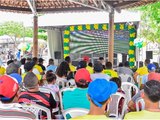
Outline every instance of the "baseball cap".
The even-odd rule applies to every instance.
[[[90,58],[87,56],[83,56],[83,60],[88,62]]]
[[[20,83],[21,85],[22,79],[22,78],[20,74],[16,73],[11,73],[13,74],[8,75],[16,79],[19,85]]]
[[[39,62],[43,62],[45,60],[43,58],[39,58]]]
[[[149,65],[147,66],[149,71],[151,71],[156,70],[156,66],[154,64],[150,63],[151,64],[147,64]]]
[[[99,107],[102,107],[102,103],[101,105],[100,102],[103,102],[110,98],[110,96],[114,93],[116,93],[118,88],[116,84],[117,83],[115,83],[111,81],[107,81],[106,79],[102,79],[98,78],[96,79],[89,84],[88,90],[88,94],[93,102],[95,102],[93,103]]]
[[[78,69],[75,75],[75,81],[78,82],[79,82],[81,79],[86,80],[86,82],[91,82],[90,73],[88,72],[89,71],[84,68],[80,68],[82,69]]]
[[[29,71],[32,70],[35,64],[34,62],[28,62],[24,64],[24,67],[25,71]]]
[[[4,75],[0,77],[0,96],[4,96],[2,97],[0,97],[1,100],[8,100],[14,96],[17,92],[19,88],[18,83],[18,81],[12,77],[8,75]]]

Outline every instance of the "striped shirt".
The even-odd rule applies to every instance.
[[[51,110],[56,107],[56,102],[53,97],[52,94],[44,93],[39,91],[35,92],[25,91],[26,92],[21,92],[19,96],[18,102],[21,103],[27,103],[36,104],[46,107]]]

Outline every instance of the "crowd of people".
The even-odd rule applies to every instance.
[[[88,56],[84,56],[77,66],[72,65],[72,62],[70,56],[68,56],[58,65],[54,65],[54,59],[49,59],[47,67],[43,65],[44,59],[35,57],[31,58],[22,58],[20,61],[16,60],[11,60],[7,61],[7,68],[3,67],[2,63],[0,63],[0,118],[4,116],[11,116],[9,117],[17,116],[21,118],[34,119],[37,117],[32,113],[21,108],[15,110],[15,106],[25,103],[36,104],[40,105],[47,108],[52,112],[53,108],[59,107],[59,111],[68,109],[69,108],[84,108],[89,110],[88,114],[83,116],[79,116],[71,119],[113,119],[113,116],[109,116],[107,113],[107,107],[111,101],[111,95],[112,95],[118,92],[125,95],[125,91],[122,90],[121,85],[124,82],[122,78],[118,77],[122,74],[126,74],[133,78],[133,83],[139,87],[139,92],[135,95],[133,90],[132,99],[128,102],[128,106],[122,119],[128,120],[133,119],[137,120],[140,119],[149,119],[156,120],[160,119],[160,73],[156,72],[157,68],[156,65],[150,62],[147,58],[144,65],[134,71],[129,67],[129,62],[121,63],[117,68],[113,68],[112,62],[105,62],[104,58],[100,57],[94,64],[90,62],[90,58]],[[51,90],[60,98],[62,95],[60,95],[61,91],[62,90],[67,87],[72,87],[73,89],[69,91],[63,92],[63,97],[62,103],[56,101],[55,97],[51,94],[42,92],[38,87],[42,86]],[[141,98],[145,101],[145,106],[144,110],[136,111],[135,102],[137,98]],[[118,111],[120,115],[123,108],[123,100],[122,98],[118,104]],[[57,112],[52,114],[51,114],[53,119],[56,119],[56,115],[61,113]],[[74,80],[73,87],[71,82],[69,86],[66,85],[70,80]],[[43,116],[39,119],[46,119],[46,114],[42,112]]]

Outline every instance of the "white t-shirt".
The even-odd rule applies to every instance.
[[[92,81],[98,78],[100,78],[105,79],[109,81],[111,77],[109,75],[101,73],[93,73],[95,74],[91,74],[91,79]]]

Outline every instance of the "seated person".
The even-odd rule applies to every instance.
[[[91,74],[91,77],[92,81],[96,79],[96,78],[100,78],[108,80],[110,79],[110,76],[106,74],[102,73],[103,69],[103,65],[99,62],[96,62],[94,65],[94,72],[95,73]]]
[[[144,110],[137,112],[131,112],[125,115],[125,116],[124,120],[132,120],[130,119],[138,120],[142,120],[140,119],[147,120],[145,119],[152,120],[159,120],[160,118],[160,113],[159,115],[160,111],[159,105],[160,97],[160,82],[155,80],[151,80],[147,82],[144,86],[144,92],[141,93],[142,98],[144,99],[145,105],[145,110]]]
[[[77,87],[78,88],[70,88],[70,90],[65,91],[61,94],[63,94],[62,96],[63,108],[64,110],[70,108],[74,108],[76,107],[89,109],[90,107],[88,99],[86,97],[87,92],[88,88],[87,88],[89,83],[91,82],[90,75],[90,73],[84,68],[80,68],[82,69],[78,69],[75,75],[75,80]]]
[[[106,62],[106,68],[103,72],[111,77],[118,77],[118,73],[112,69],[112,63],[110,62]]]
[[[24,78],[24,86],[27,90],[28,91],[21,92],[19,96],[18,102],[21,103],[28,103],[37,104],[47,108],[51,110],[52,112],[52,109],[56,107],[56,102],[53,97],[52,94],[44,93],[39,91],[38,79],[37,79],[36,75],[32,72],[28,72]]]
[[[83,116],[72,118],[74,120],[74,119],[77,120],[81,120],[85,119],[90,120],[94,119],[95,120],[106,120],[111,119],[105,115],[105,109],[108,104],[109,104],[110,100],[110,96],[114,93],[116,93],[118,87],[117,86],[114,82],[110,82],[104,79],[97,79],[95,80],[89,84],[88,90],[87,94],[88,92],[88,98],[90,102],[90,110],[88,114]]]
[[[124,94],[126,93],[121,89],[121,79],[119,78],[113,77],[115,78],[111,78],[110,81],[112,81],[116,83],[118,87],[117,93],[118,92]],[[121,114],[124,100],[124,98],[121,98],[119,102],[118,113]]]
[[[15,73],[12,75],[13,74],[9,75],[4,75],[0,77],[0,102],[3,102],[0,105],[0,119],[7,119],[7,118],[9,119],[14,118],[23,120],[25,117],[25,120],[31,120],[36,119],[36,116],[32,113],[21,108],[20,109],[20,105],[16,102],[18,102],[18,94],[19,88],[18,83],[21,83],[22,79],[20,75]]]

